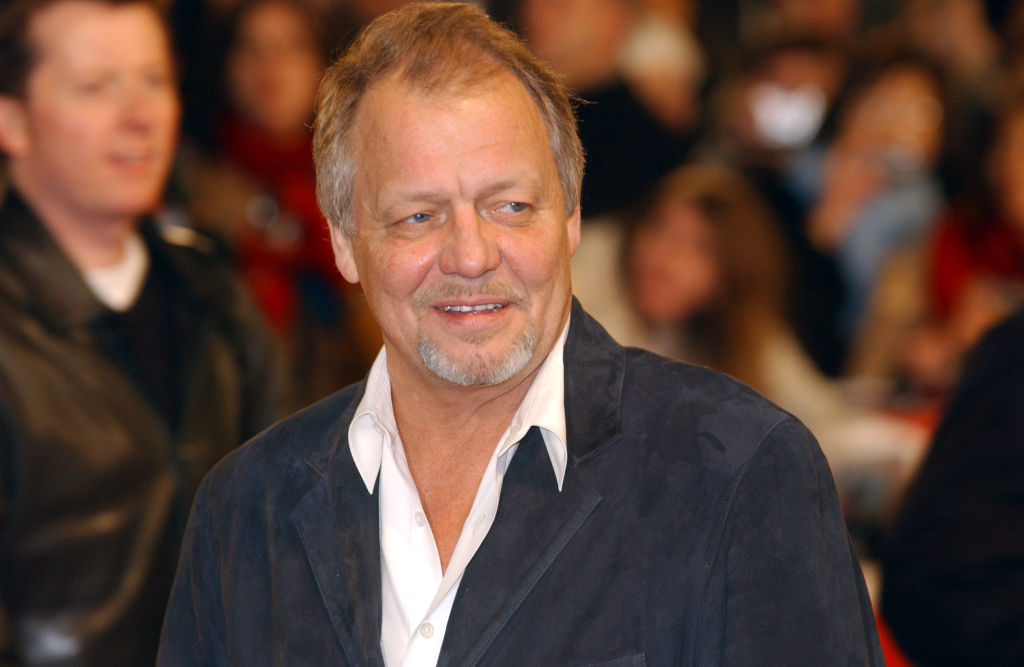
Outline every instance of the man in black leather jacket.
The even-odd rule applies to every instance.
[[[155,8],[142,0],[7,0],[0,12],[0,146],[7,160],[9,190],[0,196],[0,616],[0,663],[47,665],[152,665],[188,506],[201,475],[225,453],[277,417],[282,376],[274,346],[253,305],[201,238],[183,229],[158,231],[146,215],[158,201],[174,151],[178,119],[176,84],[164,26]]]

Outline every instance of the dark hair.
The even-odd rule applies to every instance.
[[[184,65],[183,93],[185,134],[208,152],[217,152],[222,138],[219,134],[220,124],[227,110],[231,108],[227,71],[229,61],[238,46],[242,25],[251,14],[266,5],[282,5],[301,19],[322,62],[326,65],[331,57],[329,29],[321,14],[303,0],[242,0],[224,15],[208,17],[209,27],[193,38],[195,42],[189,51],[182,50]]]
[[[23,98],[29,75],[35,66],[38,55],[31,39],[31,28],[34,17],[52,6],[71,0],[0,0],[3,5],[0,9],[0,94]],[[150,7],[163,18],[163,14],[154,0],[77,0],[112,6],[143,5]]]
[[[230,53],[237,47],[242,25],[249,15],[265,5],[274,4],[286,7],[302,20],[309,33],[315,47],[325,62],[330,58],[327,30],[322,15],[310,7],[309,3],[302,0],[243,0],[226,15],[221,46],[223,50],[221,61],[225,61]]]
[[[489,18],[482,10],[470,5],[451,3],[414,3],[380,17],[363,30],[346,53],[327,70],[318,91],[313,147],[317,176],[317,198],[326,218],[349,235],[354,234],[351,206],[351,195],[356,169],[351,137],[360,102],[372,86],[395,72],[409,85],[423,92],[458,91],[503,70],[513,74],[530,94],[545,126],[561,183],[567,215],[578,207],[584,162],[571,97],[556,75],[529,50],[518,37]]]

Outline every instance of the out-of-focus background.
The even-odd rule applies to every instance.
[[[876,604],[884,588],[879,560],[901,498],[928,448],[969,349],[992,327],[1024,304],[1024,2],[989,0],[495,0],[478,4],[521,34],[579,96],[580,131],[588,157],[582,199],[583,241],[574,262],[574,289],[582,304],[622,342],[722,370],[748,383],[802,419],[815,432],[829,460]],[[180,58],[184,124],[179,152],[161,221],[198,228],[216,237],[289,351],[298,408],[362,376],[381,343],[358,290],[340,279],[315,198],[309,127],[318,76],[361,25],[402,2],[395,0],[170,0],[166,3]],[[906,659],[882,620],[890,664]]]

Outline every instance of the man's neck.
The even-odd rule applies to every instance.
[[[499,440],[509,425],[536,376],[538,368],[534,368],[529,374],[509,386],[464,388],[453,386],[428,389],[392,376],[392,402],[396,421],[408,465],[434,535],[443,571],[447,565],[472,505],[483,474]]]
[[[431,375],[426,371],[415,374],[423,377],[413,377],[389,366],[395,420],[407,450],[422,447],[429,455],[442,454],[444,449],[454,449],[465,453],[464,447],[453,444],[470,439],[478,439],[482,433],[496,431],[495,436],[485,448],[488,453],[512,419],[530,388],[540,367],[541,359],[534,362],[526,372],[499,385],[465,387],[456,385]]]
[[[78,216],[55,203],[46,193],[23,187],[15,179],[14,184],[18,192],[77,268],[82,272],[111,266],[122,260],[126,241],[136,230],[139,219],[128,217],[99,217],[91,219]]]

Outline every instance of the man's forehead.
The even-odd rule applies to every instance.
[[[106,43],[96,37],[102,38],[113,21],[151,21],[165,34],[162,20],[155,7],[145,2],[133,2],[112,4],[96,0],[59,0],[33,16],[28,26],[28,36],[38,62],[58,52],[70,43],[84,35],[88,35],[90,40],[100,45]]]
[[[360,140],[356,151],[372,159],[376,148],[404,131],[424,114],[434,114],[438,124],[428,126],[428,130],[435,130],[439,136],[461,126],[460,118],[463,114],[492,113],[492,129],[496,135],[511,128],[534,130],[547,142],[547,132],[540,113],[528,91],[514,75],[506,71],[497,71],[492,76],[479,80],[473,87],[460,87],[454,91],[438,89],[424,90],[409,83],[400,76],[393,75],[378,83],[368,90],[357,111],[354,129]]]
[[[427,89],[409,82],[401,73],[394,73],[373,85],[365,94],[356,113],[354,128],[359,143],[370,149],[369,158],[373,155],[372,151],[380,142],[390,124],[401,123],[403,118],[423,112],[449,112],[457,115],[464,107],[472,105],[472,101],[492,95],[504,97],[506,102],[501,105],[505,110],[514,110],[519,112],[504,120],[507,126],[511,121],[520,126],[534,125],[546,136],[547,132],[541,114],[528,90],[511,71],[502,68],[492,70],[488,76],[475,79],[473,84]]]

